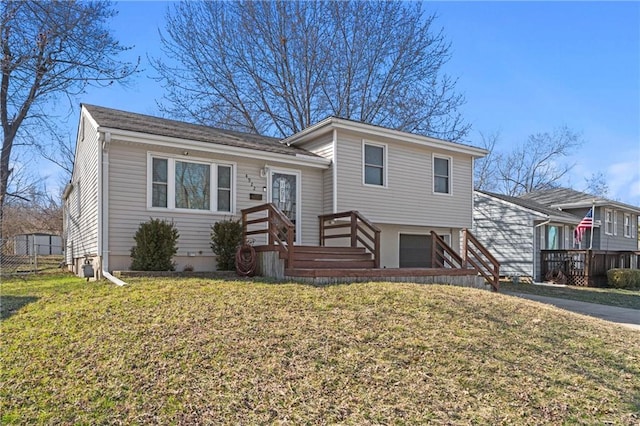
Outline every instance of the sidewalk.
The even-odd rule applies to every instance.
[[[552,305],[565,310],[598,318],[625,326],[640,331],[640,310],[584,302],[572,300],[512,292],[504,292],[503,294],[519,297]]]

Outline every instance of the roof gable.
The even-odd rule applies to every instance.
[[[558,209],[548,207],[535,201],[506,195],[476,190],[476,192],[513,204],[531,211],[545,215],[555,220],[561,221],[565,221],[568,223],[578,223],[582,219],[570,213],[564,212]]]
[[[488,154],[487,150],[469,145],[444,140],[393,129],[387,128],[380,126],[332,116],[325,119],[297,133],[282,140],[282,142],[288,145],[292,145],[301,144],[336,129],[348,130],[360,133],[367,136],[377,136],[396,140],[423,146],[467,154],[477,158],[481,158]]]

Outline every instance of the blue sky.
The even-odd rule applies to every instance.
[[[585,178],[598,171],[608,175],[612,198],[640,206],[640,2],[429,2],[424,8],[439,15],[434,24],[452,44],[452,56],[446,67],[447,73],[458,78],[458,89],[468,101],[461,111],[473,127],[470,137],[471,144],[480,144],[479,131],[487,134],[499,131],[501,135],[498,148],[508,150],[510,145],[524,141],[532,133],[551,131],[562,124],[581,133],[585,143],[568,161],[577,164],[563,184],[582,190],[585,186]],[[154,72],[146,57],[161,55],[158,27],[163,29],[167,2],[120,2],[115,5],[119,12],[112,25],[116,36],[122,44],[135,46],[129,53],[131,58],[141,56],[144,72],[126,88],[119,87],[87,91],[78,101],[149,114],[159,114],[156,103],[163,95],[161,84],[149,78]],[[75,129],[77,118],[77,113],[70,121],[70,127]]]

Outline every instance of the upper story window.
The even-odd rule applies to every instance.
[[[613,210],[605,209],[605,234],[610,235],[616,235],[617,233],[616,226],[617,228],[617,212]]]
[[[219,164],[202,161],[196,161],[150,156],[151,160],[150,195],[150,207],[155,208],[180,209],[205,211],[232,212],[233,165]]]
[[[434,186],[433,191],[436,193],[447,194],[451,194],[451,172],[451,157],[442,157],[434,155],[433,160],[433,180]]]
[[[624,214],[624,220],[623,225],[624,237],[631,238],[632,236],[632,221],[631,223],[632,216],[629,214]]]
[[[363,167],[364,183],[368,185],[386,186],[386,173],[385,169],[386,159],[386,146],[377,144],[363,143]]]

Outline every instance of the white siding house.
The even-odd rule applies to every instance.
[[[473,232],[476,237],[500,262],[501,274],[507,276],[527,276],[539,281],[543,278],[540,275],[540,250],[549,249],[572,249],[573,230],[582,218],[554,209],[548,208],[535,202],[488,192],[476,191],[474,195],[474,219]]]
[[[154,217],[174,221],[180,234],[175,262],[177,271],[190,264],[197,271],[215,270],[215,258],[210,247],[210,228],[214,222],[227,218],[240,218],[240,210],[270,202],[278,203],[296,224],[297,245],[319,245],[319,214],[357,210],[382,229],[382,266],[397,267],[402,264],[403,240],[429,238],[431,229],[446,237],[457,247],[461,230],[472,226],[472,175],[474,158],[485,156],[486,150],[332,117],[284,140],[234,132],[90,105],[82,105],[73,176],[64,193],[67,264],[78,274],[86,257],[90,259],[98,273],[129,269],[133,236],[141,223]],[[196,200],[184,195],[184,175],[196,176],[204,183],[198,185],[202,192]],[[419,237],[402,239],[403,234]]]

